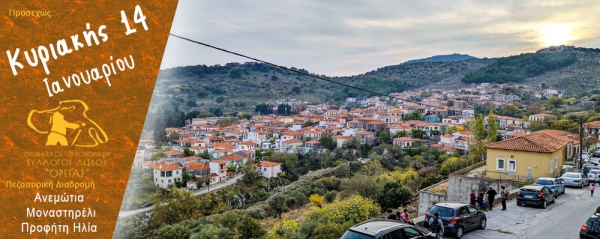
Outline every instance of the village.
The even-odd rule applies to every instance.
[[[491,84],[485,83],[455,90],[424,90],[393,93],[386,97],[347,98],[345,104],[356,108],[324,104],[311,105],[297,99],[280,99],[270,103],[303,110],[290,115],[256,114],[247,119],[236,117],[187,118],[185,128],[167,127],[165,131],[170,142],[156,142],[152,139],[142,139],[132,167],[152,171],[151,176],[146,174],[157,188],[169,189],[174,186],[193,192],[208,187],[208,191],[236,176],[239,182],[245,166],[249,166],[261,177],[267,179],[290,178],[282,159],[269,161],[272,154],[309,155],[337,155],[337,163],[325,163],[325,168],[347,163],[349,170],[353,171],[353,163],[367,165],[374,157],[383,156],[392,151],[400,151],[390,158],[396,158],[396,163],[388,168],[398,168],[404,160],[415,169],[435,168],[436,175],[444,170],[443,176],[426,185],[422,183],[411,189],[418,198],[411,213],[416,217],[423,217],[436,202],[451,201],[468,202],[469,189],[476,188],[486,189],[488,185],[511,185],[507,190],[514,190],[540,177],[559,177],[565,164],[576,164],[582,147],[589,154],[596,150],[600,120],[594,121],[595,113],[592,109],[595,100],[592,96],[579,99],[569,98],[558,90],[548,89],[533,91],[506,84]],[[583,126],[584,144],[580,143],[576,118],[553,113],[566,106],[580,108],[587,118]],[[123,210],[136,213],[147,212],[153,207],[145,198]],[[476,127],[479,118],[488,136],[478,135]],[[386,146],[380,154],[373,156],[374,148],[382,145]],[[462,158],[452,164],[448,158]],[[512,111],[512,116],[497,114]],[[429,158],[430,152],[435,152],[437,156]],[[406,153],[419,148],[417,153]],[[515,111],[520,111],[520,117],[516,117]]]

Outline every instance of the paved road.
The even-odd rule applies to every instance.
[[[596,189],[596,194],[592,198],[587,187],[583,189],[567,187],[565,195],[561,195],[556,199],[556,203],[550,204],[547,209],[543,209],[529,206],[517,206],[514,200],[508,202],[506,211],[500,210],[501,206],[497,204],[493,211],[486,212],[488,219],[488,224],[486,230],[477,230],[468,232],[462,237],[466,239],[485,238],[503,239],[524,238],[543,238],[564,239],[578,238],[580,228],[588,218],[600,204],[600,193]],[[598,162],[598,158],[593,158],[593,162]]]
[[[237,179],[241,179],[243,176],[243,174],[239,174],[232,178],[227,179],[223,182],[210,186],[210,190],[211,192],[226,187],[230,186],[236,183]],[[119,214],[118,219],[125,218],[138,214],[150,211],[154,208],[153,207],[150,207],[146,208],[127,211],[120,211]],[[199,195],[204,194],[208,192],[208,187],[207,189],[206,187],[192,193],[195,195]]]

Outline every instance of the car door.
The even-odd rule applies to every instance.
[[[407,239],[403,230],[404,229],[397,229],[382,236],[381,239]]]
[[[553,195],[549,189],[545,187],[542,188],[542,193],[544,194],[544,198],[548,204],[550,202],[554,199],[552,199]]]
[[[555,184],[557,188],[557,194],[561,193],[565,190],[565,186],[560,179],[555,179]]]
[[[467,207],[471,216],[472,224],[473,222],[473,227],[476,227],[480,225],[481,217],[481,215],[478,210],[474,207],[469,205]]]
[[[469,228],[470,230],[473,226],[473,218],[470,213],[467,206],[464,206],[459,209],[459,219],[458,221],[460,225],[461,223],[463,227],[468,230]]]
[[[407,228],[403,228],[404,236],[404,238],[409,239],[425,238],[424,237],[424,235],[420,232],[410,227],[405,227]]]

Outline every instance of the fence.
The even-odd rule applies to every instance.
[[[485,170],[484,174],[487,178],[494,179],[501,181],[509,181],[516,182],[520,185],[530,184],[532,179],[527,175],[510,174],[502,172],[498,172]]]
[[[465,168],[458,170],[450,174],[449,176],[454,175],[463,175],[467,173],[475,168],[476,168],[480,167],[486,164],[486,161],[481,161]]]

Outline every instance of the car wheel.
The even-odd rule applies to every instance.
[[[459,227],[456,232],[455,237],[460,239],[461,237],[462,239],[463,233],[463,228],[461,227]]]
[[[580,186],[580,188],[582,188],[583,190],[584,186],[583,181]]]
[[[517,206],[521,206],[522,204],[518,202],[517,203],[516,202]]]
[[[543,200],[542,207],[544,209],[548,208],[547,207],[547,203],[546,200]]]
[[[556,197],[557,196],[554,196],[552,202],[553,203],[555,203]]]
[[[487,221],[484,217],[480,222],[480,224],[479,228],[481,229],[485,229],[487,225]]]

